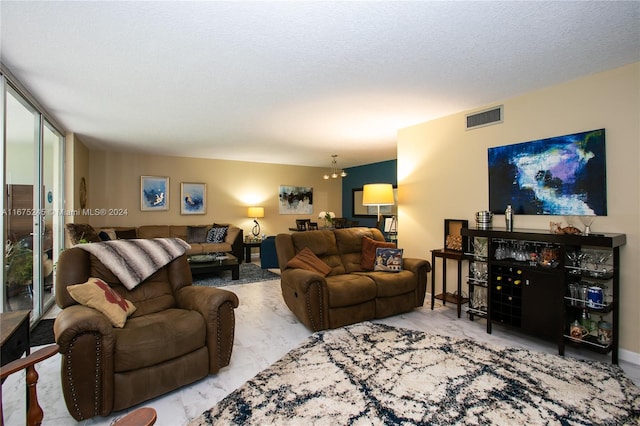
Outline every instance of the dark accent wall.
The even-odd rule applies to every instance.
[[[390,183],[397,186],[397,160],[386,161],[344,169],[349,174],[342,180],[342,215],[349,220],[358,220],[360,226],[376,227],[376,218],[352,217],[353,208],[352,191],[355,188],[362,188],[364,184],[373,183]]]

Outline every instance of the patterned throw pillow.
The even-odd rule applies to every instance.
[[[398,272],[402,271],[402,261],[403,249],[393,248],[376,248],[376,257],[374,267],[374,271],[394,272]]]
[[[366,271],[374,270],[374,262],[376,255],[376,249],[380,247],[385,248],[394,248],[396,247],[395,243],[374,240],[366,236],[362,238],[361,264],[361,268]]]
[[[228,229],[228,227],[212,227],[208,232],[206,242],[211,243],[223,243],[225,239]]]
[[[90,278],[86,283],[76,285],[68,286],[67,289],[72,298],[81,304],[95,309],[101,312],[109,319],[113,326],[120,328],[124,327],[127,318],[137,309],[132,303],[121,296],[107,284],[103,281],[97,278]]]

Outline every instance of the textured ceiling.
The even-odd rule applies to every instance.
[[[146,151],[163,154],[328,167],[331,154],[337,154],[340,168],[396,158],[396,129],[461,111],[490,104],[513,96],[640,60],[640,2],[453,2],[207,2],[16,2],[0,1],[1,60],[66,130],[75,132],[88,146],[108,149]]]

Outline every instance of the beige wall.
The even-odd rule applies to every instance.
[[[640,83],[640,63],[627,66],[494,103],[488,106],[504,104],[504,123],[465,132],[465,115],[471,111],[453,115],[400,130],[398,135],[399,239],[407,256],[428,256],[429,250],[443,247],[443,223],[445,218],[466,219],[474,226],[474,212],[488,209],[488,183],[487,148],[602,128],[606,128],[608,217],[597,217],[592,226],[593,232],[612,232],[627,233],[627,243],[621,250],[621,318],[620,333],[621,357],[640,364],[640,287],[637,280],[640,275],[640,251],[638,245],[640,238]],[[516,228],[548,229],[550,220],[566,222],[567,218],[543,216],[516,216],[513,223]],[[495,217],[494,226],[504,226],[503,217]]]
[[[65,136],[65,202],[64,211],[71,212],[80,208],[80,198],[79,193],[80,181],[83,176],[89,184],[89,150],[78,138],[73,132],[67,132]],[[65,216],[65,223],[73,222],[80,223],[88,223],[88,219],[80,216],[73,216],[69,214]]]
[[[127,216],[94,216],[87,218],[89,223],[96,226],[138,226],[148,224],[189,224],[232,223],[242,228],[249,235],[254,221],[246,216],[248,206],[264,206],[266,216],[259,220],[261,232],[270,235],[288,231],[288,227],[295,227],[295,218],[316,218],[320,211],[329,209],[339,215],[342,209],[341,180],[323,180],[322,176],[326,169],[320,168],[194,158],[154,156],[139,154],[90,150],[90,170],[88,184],[89,190],[88,209],[127,209]],[[140,211],[140,179],[142,175],[169,176],[169,211]],[[314,215],[301,215],[279,214],[278,195],[280,185],[313,187],[314,204]],[[207,207],[205,215],[180,215],[180,182],[202,182],[207,184]]]

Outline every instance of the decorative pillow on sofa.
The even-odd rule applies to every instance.
[[[206,242],[211,243],[223,243],[225,239],[228,230],[228,226],[220,227],[215,225],[207,232]]]
[[[207,226],[187,226],[187,243],[204,243],[207,238]]]
[[[400,272],[402,269],[402,261],[403,249],[393,248],[376,248],[376,257],[374,267],[374,271],[395,272]]]
[[[95,309],[101,312],[109,319],[113,326],[120,328],[124,327],[127,317],[137,309],[132,303],[121,296],[107,284],[103,281],[97,278],[89,278],[86,283],[68,286],[67,289],[72,298],[81,304]]]
[[[376,255],[376,248],[394,248],[396,247],[395,243],[374,240],[370,238],[365,236],[362,240],[361,265],[360,265],[363,270],[368,271],[374,270],[374,263]]]
[[[116,230],[116,235],[118,239],[135,239],[137,238],[137,234],[136,229],[129,229],[125,230]]]
[[[303,269],[321,274],[321,275],[326,276],[331,272],[331,267],[318,258],[308,247],[305,247],[294,257],[287,262],[287,267]]]
[[[101,228],[103,229],[99,229],[99,233],[98,234],[101,240],[103,241],[116,240],[118,239],[115,229],[111,228]]]
[[[98,234],[92,226],[88,224],[83,224],[69,223],[65,225],[68,232],[71,241],[74,245],[80,243],[80,241],[85,242],[100,242],[101,240]]]

